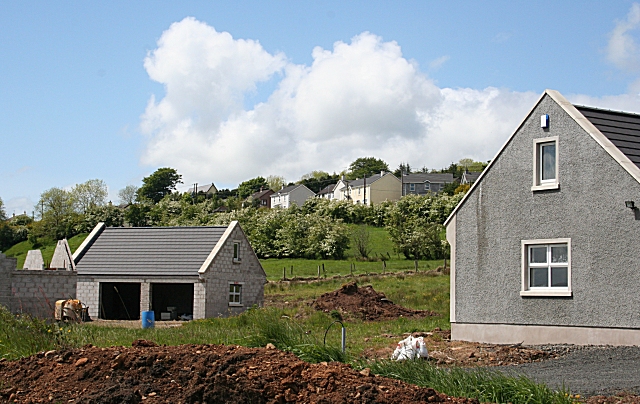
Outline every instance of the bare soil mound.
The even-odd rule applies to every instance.
[[[433,316],[437,316],[440,314],[430,311],[413,310],[395,304],[387,298],[384,293],[380,293],[375,291],[372,286],[358,287],[357,282],[351,282],[342,286],[339,290],[326,293],[322,295],[312,303],[312,307],[320,311],[329,312],[336,310],[344,314],[351,315],[368,321],[385,320],[395,319],[401,317],[419,318]]]
[[[369,374],[368,369],[359,372],[346,364],[336,363],[309,364],[290,354],[274,349],[213,345],[158,346],[150,341],[136,341],[131,348],[120,347],[100,348],[88,346],[83,348],[43,353],[16,361],[0,361],[0,401],[26,403],[56,402],[75,403],[161,403],[283,403],[287,402],[330,403],[360,402],[365,403],[415,403],[438,402],[477,403],[478,400],[448,397],[428,388],[422,388],[399,381]]]

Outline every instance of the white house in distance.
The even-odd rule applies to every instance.
[[[285,187],[271,195],[271,208],[287,208],[294,204],[301,206],[307,199],[315,197],[315,193],[302,184],[298,185],[293,185]]]

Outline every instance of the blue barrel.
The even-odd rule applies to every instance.
[[[154,311],[143,311],[141,314],[142,327],[143,329],[150,328],[154,328],[155,324],[155,320]]]

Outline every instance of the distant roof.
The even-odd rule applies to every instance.
[[[293,184],[295,185],[288,186],[280,190],[275,192],[274,194],[285,194],[290,192],[297,188],[302,187],[306,188],[309,191],[313,193],[310,189],[303,184]]]
[[[197,191],[206,193],[213,192],[217,192],[217,189],[213,183],[209,184],[197,185]],[[193,193],[194,191],[194,187],[192,187],[187,190],[187,193]],[[213,188],[213,191],[211,191],[211,188]]]
[[[453,173],[416,173],[403,176],[403,183],[422,183],[426,182],[439,183],[450,183],[454,181]]]
[[[476,181],[479,177],[481,173],[482,172],[467,172],[463,173],[463,180],[465,180],[470,183],[472,183]]]
[[[575,105],[575,108],[579,111],[605,136],[624,154],[637,166],[640,167],[640,115],[636,114]]]
[[[391,173],[386,172],[382,175],[378,173],[370,177],[366,177],[366,183],[369,184],[373,183],[381,178],[385,175]],[[350,187],[359,187],[364,186],[364,179],[357,179],[356,180],[352,180],[346,181]]]
[[[255,199],[259,199],[262,197],[270,195],[274,193],[271,189],[267,189],[265,190],[256,192],[251,195],[251,198]]]
[[[128,275],[181,276],[188,275],[197,276],[201,267],[227,228],[223,226],[214,227],[175,227],[105,228],[93,241],[82,255],[76,259],[76,267],[78,275]]]
[[[318,192],[318,195],[329,194],[327,193],[333,192],[334,189],[336,185],[335,183],[333,184],[328,185]]]

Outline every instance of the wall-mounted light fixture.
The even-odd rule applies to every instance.
[[[632,209],[636,209],[636,207],[634,201],[625,201],[625,206],[628,208]]]

